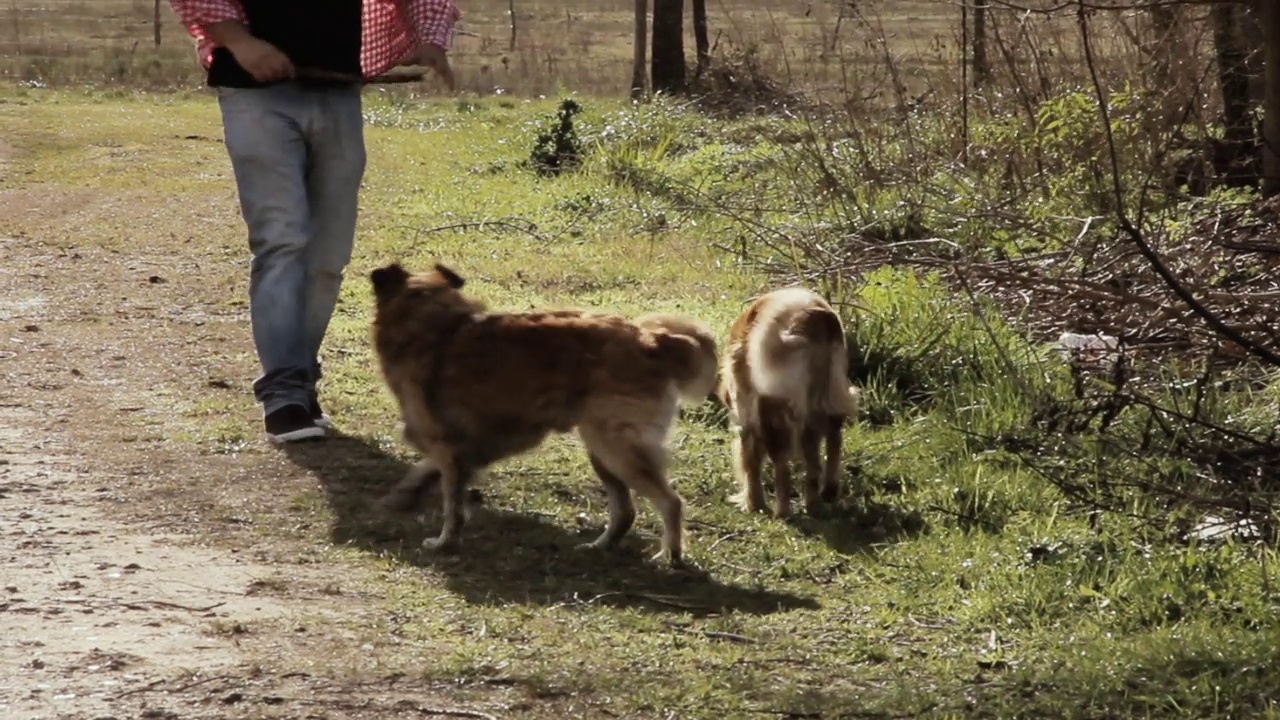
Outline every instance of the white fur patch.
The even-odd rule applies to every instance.
[[[747,337],[747,361],[751,382],[759,394],[788,401],[797,409],[805,405],[809,381],[809,361],[803,352],[790,353],[779,362],[770,346],[778,344],[798,349],[808,341],[804,338],[778,329],[779,324],[792,315],[811,307],[821,300],[819,296],[805,288],[785,288],[774,292]]]

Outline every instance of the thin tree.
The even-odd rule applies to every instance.
[[[1255,145],[1255,133],[1250,117],[1251,104],[1250,99],[1248,56],[1242,33],[1243,6],[1232,3],[1221,3],[1211,8],[1215,54],[1223,105],[1224,141],[1217,165],[1225,172],[1227,184],[1233,187],[1245,187],[1257,180],[1255,160],[1251,159]]]
[[[1280,195],[1280,2],[1269,1],[1262,3],[1261,17],[1264,36],[1265,94],[1264,106],[1263,155],[1264,160],[1262,190],[1264,196],[1269,197]]]
[[[1183,39],[1179,13],[1177,7],[1166,4],[1155,4],[1149,10],[1150,27],[1153,39],[1147,50],[1152,59],[1149,81],[1151,87],[1164,88],[1159,129],[1163,131],[1181,120],[1188,109],[1195,109],[1184,92],[1182,80],[1184,75],[1176,65],[1180,65],[1189,54]]]
[[[710,67],[710,50],[708,34],[708,27],[706,5],[706,0],[692,0],[692,11],[696,51],[696,66],[695,75],[700,76]]]
[[[1243,19],[1242,34],[1244,47],[1247,53],[1245,64],[1249,78],[1251,106],[1255,108],[1261,106],[1265,92],[1265,71],[1263,66],[1264,40],[1261,19],[1263,0],[1248,0],[1242,9]]]
[[[647,22],[648,7],[647,0],[635,0],[634,15],[633,63],[630,93],[632,99],[639,100],[645,96],[647,75],[646,64]]]
[[[651,78],[654,92],[678,93],[684,90],[686,77],[686,65],[683,46],[683,0],[653,0],[653,18],[651,60]]]
[[[510,27],[509,52],[515,52],[517,45],[517,21],[515,0],[509,0],[509,15]]]
[[[988,4],[987,0],[976,0],[973,9],[972,64],[974,87],[984,87],[991,80],[991,67],[987,56],[986,23]]]

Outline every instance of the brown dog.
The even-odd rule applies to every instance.
[[[698,320],[653,314],[630,321],[622,317],[569,310],[516,313],[489,312],[460,292],[465,280],[443,264],[414,275],[395,263],[370,273],[376,301],[373,340],[385,380],[400,404],[406,440],[425,456],[392,494],[410,498],[437,473],[444,523],[439,536],[424,541],[425,548],[456,549],[466,514],[462,495],[473,476],[495,462],[536,448],[550,433],[576,430],[586,447],[591,465],[604,487],[609,503],[609,524],[591,547],[613,547],[632,526],[636,513],[631,491],[650,498],[665,524],[663,548],[673,565],[683,564],[683,501],[666,479],[666,441],[682,400],[701,401],[714,389],[717,358],[715,336]]]
[[[718,396],[725,405],[736,433],[732,449],[740,494],[735,498],[748,512],[766,510],[761,474],[766,453],[775,471],[776,518],[791,515],[791,481],[788,465],[798,448],[806,468],[804,495],[807,512],[814,513],[821,499],[832,503],[839,495],[840,454],[844,420],[855,415],[859,393],[847,379],[847,348],[843,327],[838,316],[820,295],[802,288],[787,288],[765,294],[752,302],[733,324],[720,373]],[[826,441],[826,462],[823,468],[819,450],[824,437]]]

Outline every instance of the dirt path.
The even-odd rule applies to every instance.
[[[288,614],[281,602],[250,592],[259,578],[270,576],[270,568],[236,555],[186,545],[173,533],[143,533],[113,519],[100,508],[120,500],[116,494],[59,455],[66,450],[36,412],[16,407],[0,408],[0,537],[4,538],[4,586],[0,606],[0,676],[17,681],[0,690],[0,706],[6,717],[108,716],[121,700],[181,677],[196,679],[235,673],[244,660],[235,644],[234,629]],[[220,636],[209,631],[218,627],[228,630]]]
[[[279,498],[315,484],[308,472],[252,440],[215,455],[181,434],[189,422],[178,416],[197,399],[222,396],[225,412],[254,414],[251,400],[238,394],[250,379],[244,311],[225,298],[241,293],[240,263],[228,261],[222,247],[193,247],[175,234],[154,233],[122,253],[108,243],[70,243],[65,239],[82,228],[130,226],[139,207],[155,208],[144,221],[166,228],[199,224],[194,206],[137,191],[75,191],[5,184],[6,160],[16,151],[0,144],[0,530],[0,706],[5,720],[140,718],[305,718],[488,717],[457,706],[504,708],[501,695],[466,696],[364,655],[350,644],[367,641],[368,629],[384,622],[385,604],[359,568],[318,564],[316,547],[287,534],[266,542],[261,528],[279,524]],[[263,512],[262,496],[274,497],[275,507]]]

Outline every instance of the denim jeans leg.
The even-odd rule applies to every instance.
[[[252,333],[262,372],[253,385],[255,396],[268,414],[290,403],[305,404],[312,365],[305,330],[309,212],[307,177],[306,106],[297,89],[290,84],[260,89],[221,89],[219,95],[225,142],[235,177],[241,209],[247,227],[252,258],[249,286]]]
[[[340,293],[345,269],[351,259],[357,222],[358,196],[366,165],[361,95],[359,87],[311,90],[315,112],[309,134],[310,161],[306,182],[311,211],[310,218],[311,235],[307,251],[308,267],[304,332],[312,370],[312,391],[321,374],[319,352]]]

